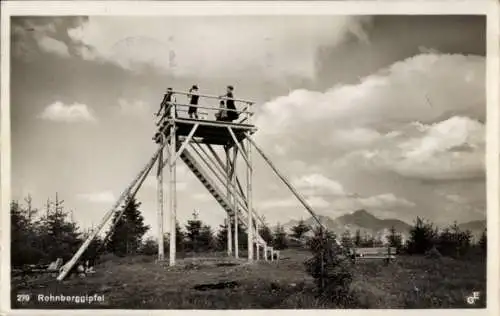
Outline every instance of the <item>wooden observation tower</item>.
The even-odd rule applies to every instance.
[[[252,101],[233,99],[235,103],[243,103],[245,107],[241,110],[233,110],[199,105],[195,106],[176,102],[168,105],[166,114],[158,124],[160,128],[154,139],[159,146],[161,161],[166,161],[165,165],[158,165],[157,177],[158,199],[158,228],[159,236],[163,236],[164,210],[163,191],[164,171],[168,168],[169,180],[169,198],[170,234],[169,265],[175,265],[176,243],[175,231],[177,206],[176,185],[176,166],[181,159],[227,214],[228,237],[227,249],[228,255],[238,257],[239,253],[238,244],[238,229],[240,225],[247,230],[248,238],[248,260],[259,259],[261,248],[265,259],[267,259],[268,246],[258,233],[259,221],[262,221],[253,208],[252,197],[252,160],[251,145],[248,137],[256,131],[256,127],[252,123]],[[232,111],[238,113],[238,118],[233,121],[222,121],[216,119],[216,114],[221,111]],[[243,160],[247,177],[244,181],[237,176],[236,167],[239,158]],[[200,119],[190,118],[186,115],[189,107],[196,107],[204,118]],[[164,259],[163,246],[163,239],[159,237],[158,254],[159,261]],[[219,100],[224,98],[209,95],[197,94],[200,98],[211,100],[215,99]],[[183,95],[188,93],[173,91],[174,94]],[[232,248],[232,238],[234,238],[234,252]],[[232,235],[230,225],[234,226]]]
[[[176,101],[166,102],[164,114],[157,124],[158,130],[153,139],[159,147],[151,158],[122,193],[116,202],[104,215],[99,225],[92,232],[69,261],[62,267],[57,279],[62,281],[79,260],[82,255],[108,222],[117,214],[116,221],[111,223],[110,231],[112,231],[131,200],[138,192],[151,170],[157,165],[157,170],[158,262],[164,261],[164,212],[167,207],[170,226],[169,255],[169,265],[173,266],[176,262],[176,223],[177,213],[176,172],[177,164],[181,161],[188,167],[226,213],[227,233],[227,255],[239,258],[238,231],[239,225],[247,231],[248,239],[248,261],[263,259],[273,261],[275,257],[279,258],[279,252],[270,247],[259,234],[259,225],[265,224],[253,207],[252,178],[253,170],[252,147],[258,152],[276,174],[293,193],[320,226],[326,229],[310,206],[258,146],[251,137],[258,130],[252,123],[254,101],[215,96],[196,93],[201,100],[231,100],[237,105],[236,110],[226,108],[222,110],[219,106],[183,104]],[[236,112],[238,117],[232,121],[222,120],[215,115],[221,111]],[[238,161],[243,161],[245,173],[244,181],[238,177],[236,166]],[[197,108],[199,117],[191,119],[188,115],[188,108]],[[164,174],[168,169],[168,195],[164,191]],[[171,95],[190,95],[190,93],[178,91],[170,91]],[[235,249],[231,249],[234,241]]]

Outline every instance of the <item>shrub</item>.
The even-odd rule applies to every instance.
[[[319,229],[315,231],[315,235],[310,242],[310,248],[313,253],[313,257],[309,259],[305,262],[306,270],[315,280],[317,291],[317,296],[323,301],[331,302],[340,307],[345,307],[349,306],[352,300],[350,293],[350,286],[353,279],[349,260],[343,255],[342,250],[335,240],[335,236]]]
[[[410,237],[406,245],[407,249],[406,249],[409,254],[424,254],[434,246],[438,235],[437,230],[432,223],[425,221],[418,216],[414,225],[410,231]]]

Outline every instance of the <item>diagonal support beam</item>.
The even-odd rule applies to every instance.
[[[236,137],[231,127],[228,126],[227,128],[234,142],[238,149],[238,150],[241,154],[241,155],[247,164],[248,168],[252,169],[251,163],[249,162],[248,158],[245,154],[241,147],[241,146]]]
[[[241,182],[238,176],[236,174],[236,184],[237,184],[240,197],[242,198],[246,206],[248,205],[246,198]],[[207,146],[214,157],[219,164],[223,171],[226,168],[219,155],[218,155],[210,144],[207,144]],[[198,144],[201,150],[204,151],[205,155],[209,156],[199,144]],[[244,147],[241,148],[245,149]]]
[[[225,169],[225,165],[220,157],[214,149],[211,144],[207,144],[207,146],[209,150],[215,158],[219,163],[223,169]]]
[[[243,199],[244,200],[246,205],[248,204],[246,200],[246,198],[245,194],[243,190],[243,188],[239,179],[239,177],[236,177],[236,181],[239,191],[240,194]]]
[[[236,176],[236,181],[239,191],[239,192],[245,203],[245,205],[248,205],[248,202],[242,186],[238,176]],[[244,150],[246,150],[246,145],[245,147],[244,143],[241,143],[241,148]],[[245,152],[246,154],[246,151]]]
[[[236,148],[233,148],[233,158],[231,164],[231,170],[230,175],[232,178],[234,174],[235,176],[236,168],[236,163],[238,151],[238,148],[234,147]],[[234,182],[232,185],[234,186]]]
[[[215,168],[221,173],[219,174],[226,175],[226,165],[222,161],[219,155],[218,155],[210,144],[206,144],[212,156],[209,155],[209,154],[200,144],[196,143],[196,145],[200,150],[208,159],[211,163],[215,165],[219,164],[219,168]],[[245,194],[244,194],[242,186],[238,176],[236,174],[236,185],[239,187],[234,188],[235,192],[235,196],[240,200],[242,200],[244,204],[241,204],[245,207],[247,207],[247,202]],[[217,175],[213,168],[209,166],[213,172]],[[202,160],[207,164],[208,164],[206,160]],[[231,187],[235,185],[232,183]],[[234,161],[232,165],[235,165]],[[202,156],[198,153],[200,157]],[[215,162],[213,158],[215,158]],[[196,150],[195,148],[192,149]]]
[[[207,156],[214,165],[218,165],[219,166],[218,170],[225,174],[227,169],[226,165],[222,161],[222,160],[219,155],[218,155],[210,144],[206,144],[210,152],[213,155],[211,156],[199,143],[196,143],[197,147]],[[215,158],[215,162],[213,158],[211,157]]]
[[[173,165],[177,160],[180,156],[189,143],[197,129],[199,125],[199,123],[196,123],[191,130],[187,137],[183,142],[183,143],[177,152],[174,158],[170,163],[170,166],[174,166]]]
[[[215,158],[223,170],[225,170],[225,166],[224,164],[218,155],[210,144],[207,144],[207,146],[209,149],[209,150]],[[238,187],[238,190],[240,195],[243,199],[245,203],[246,206],[247,204],[246,198],[240,180],[238,176],[236,176],[236,183]],[[208,156],[209,156],[206,152],[204,153]],[[200,148],[202,148],[201,145]]]
[[[112,230],[127,207],[133,197],[135,196],[153,167],[160,154],[160,152],[165,146],[161,146],[146,165],[123,192],[112,207],[104,216],[97,228],[91,233],[73,256],[63,267],[57,278],[58,281],[62,281],[66,276],[82,255],[86,251],[90,244],[103,229],[105,225],[113,216],[123,201],[127,201],[118,216],[116,222],[111,224],[111,230]],[[105,239],[107,239],[106,235]]]

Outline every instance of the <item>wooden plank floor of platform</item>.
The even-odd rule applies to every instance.
[[[181,119],[176,119],[175,123],[177,127],[176,134],[182,140],[188,136],[195,124],[200,123],[193,136],[197,142],[205,143],[215,145],[224,145],[233,144],[234,141],[227,127],[231,127],[239,143],[246,138],[245,132],[253,134],[256,130],[254,125],[229,122],[225,122],[205,120],[187,119],[183,118]],[[167,137],[170,133],[170,128],[167,127],[173,123],[171,119],[166,126],[165,134]]]

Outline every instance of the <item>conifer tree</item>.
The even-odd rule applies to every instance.
[[[425,222],[422,218],[418,217],[417,218],[414,225],[410,230],[410,234],[409,239],[407,243],[407,249],[408,253],[413,254],[424,254],[434,246],[436,242],[437,234],[437,229],[429,222]]]
[[[292,234],[291,236],[297,239],[301,239],[304,235],[305,234],[311,230],[311,228],[307,225],[306,225],[304,220],[301,219],[297,225],[292,227],[291,230],[292,230]]]
[[[122,256],[137,253],[142,243],[142,238],[149,229],[149,226],[144,224],[144,219],[139,209],[141,203],[134,198],[128,198],[125,204],[125,208],[122,216],[118,218],[119,214],[118,212],[114,214],[113,221],[115,227],[109,234],[108,250],[118,256]]]
[[[207,225],[203,225],[200,231],[199,242],[200,247],[202,251],[214,250],[215,248],[215,242],[213,232],[211,227]]]
[[[482,233],[480,239],[478,243],[480,248],[483,255],[485,255],[487,251],[487,230],[485,229]]]
[[[79,230],[76,224],[68,220],[68,213],[64,211],[64,207],[63,206],[64,200],[60,200],[56,192],[56,197],[53,203],[48,199],[46,215],[41,218],[40,223],[41,227],[40,229],[41,235],[40,237],[43,243],[43,250],[47,257],[48,261],[53,261],[58,258],[62,258],[65,261],[69,260],[81,243],[81,234],[77,231]]]
[[[397,253],[400,253],[402,246],[402,238],[401,234],[397,233],[395,228],[393,225],[390,230],[390,233],[387,238],[389,246],[395,248]]]
[[[196,217],[188,221],[186,227],[185,225],[186,233],[186,247],[189,251],[193,251],[195,252],[199,251],[199,247],[200,239],[199,241],[202,226],[202,222],[195,216]]]
[[[361,232],[358,228],[355,233],[355,236],[353,242],[356,247],[360,247],[362,242]]]

